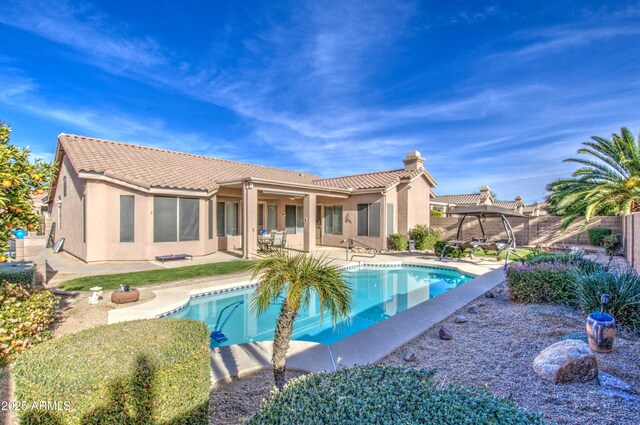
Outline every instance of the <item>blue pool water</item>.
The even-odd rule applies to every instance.
[[[307,309],[301,310],[294,323],[293,339],[330,344],[351,335],[468,281],[473,278],[454,270],[436,268],[409,266],[395,267],[361,267],[344,271],[344,277],[353,290],[353,304],[351,317],[334,328],[331,320],[326,317],[321,323],[318,300],[314,300]],[[216,330],[216,321],[219,327],[228,318],[221,331],[228,340],[217,344],[212,338],[212,347],[273,339],[275,323],[282,304],[276,302],[264,313],[256,318],[250,307],[253,288],[245,288],[191,299],[185,308],[166,317],[197,319],[206,322],[211,332]]]

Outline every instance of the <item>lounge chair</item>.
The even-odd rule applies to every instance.
[[[281,249],[285,248],[286,242],[286,231],[277,231],[273,233],[273,238],[272,247],[279,249]]]

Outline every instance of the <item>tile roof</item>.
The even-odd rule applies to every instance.
[[[162,188],[212,191],[216,189],[220,182],[238,180],[251,177],[292,183],[317,185],[328,188],[355,189],[389,188],[400,182],[401,179],[412,179],[424,173],[435,186],[435,181],[427,171],[422,169],[408,171],[403,169],[323,179],[311,174],[179,152],[76,135],[61,134],[58,139],[63,151],[67,154],[76,172],[90,172],[102,174],[111,178],[145,188],[155,187]]]
[[[443,195],[437,196],[430,201],[432,202],[457,205],[476,205],[480,204],[484,200],[483,195],[479,194],[460,194],[458,195]]]
[[[403,179],[407,179],[411,180],[425,173],[429,179],[434,180],[424,169],[410,170],[398,169],[400,170],[394,170],[361,174],[331,178],[319,179],[314,181],[313,184],[326,187],[341,188],[366,189],[389,188],[397,184]]]
[[[77,172],[95,172],[128,183],[147,188],[152,187],[179,189],[212,191],[218,187],[217,182],[251,177],[298,183],[311,184],[318,176],[310,174],[185,153],[74,135],[61,134],[58,139],[63,149]]]
[[[519,203],[515,201],[508,201],[504,202],[495,202],[493,205],[508,209],[515,210],[519,205]]]

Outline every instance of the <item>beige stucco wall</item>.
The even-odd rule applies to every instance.
[[[187,253],[196,256],[200,256],[212,253],[217,250],[217,238],[208,239],[208,207],[206,198],[199,198],[199,240],[195,241],[161,242],[153,242],[153,211],[154,195],[125,188],[106,182],[90,180],[87,185],[87,254],[85,262],[151,260],[160,255]],[[134,231],[134,242],[120,242],[120,195],[133,195],[135,200]],[[215,225],[215,207],[214,209],[214,227]]]
[[[410,185],[412,188],[407,190],[408,195],[407,200],[407,218],[408,230],[409,230],[418,224],[430,225],[430,185],[422,176],[415,179],[407,185],[407,189]]]
[[[61,164],[59,177],[53,191],[51,198],[51,214],[52,220],[56,223],[55,236],[56,241],[63,237],[65,239],[63,250],[81,259],[86,259],[87,251],[87,245],[83,240],[82,226],[83,216],[83,207],[82,198],[85,194],[86,190],[86,182],[79,178],[67,157],[65,156]],[[67,197],[63,193],[63,182],[66,176],[67,183]],[[61,204],[57,203],[60,198]]]

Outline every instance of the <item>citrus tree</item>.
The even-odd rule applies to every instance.
[[[12,230],[21,229],[29,231],[38,229],[40,214],[34,210],[31,195],[44,195],[46,187],[51,180],[54,172],[53,164],[39,160],[31,161],[29,148],[20,148],[10,144],[10,138],[11,128],[0,120],[0,253],[5,251],[8,247],[8,242],[12,235]]]
[[[619,213],[628,213],[640,211],[640,144],[627,128],[622,128],[620,134],[613,134],[611,139],[593,136],[592,141],[584,142],[584,147],[578,150],[579,157],[564,160],[581,165],[570,178],[557,180],[548,185],[547,210],[554,215],[563,216],[562,224],[565,229],[576,219],[584,217],[587,222],[595,215],[611,215]]]

